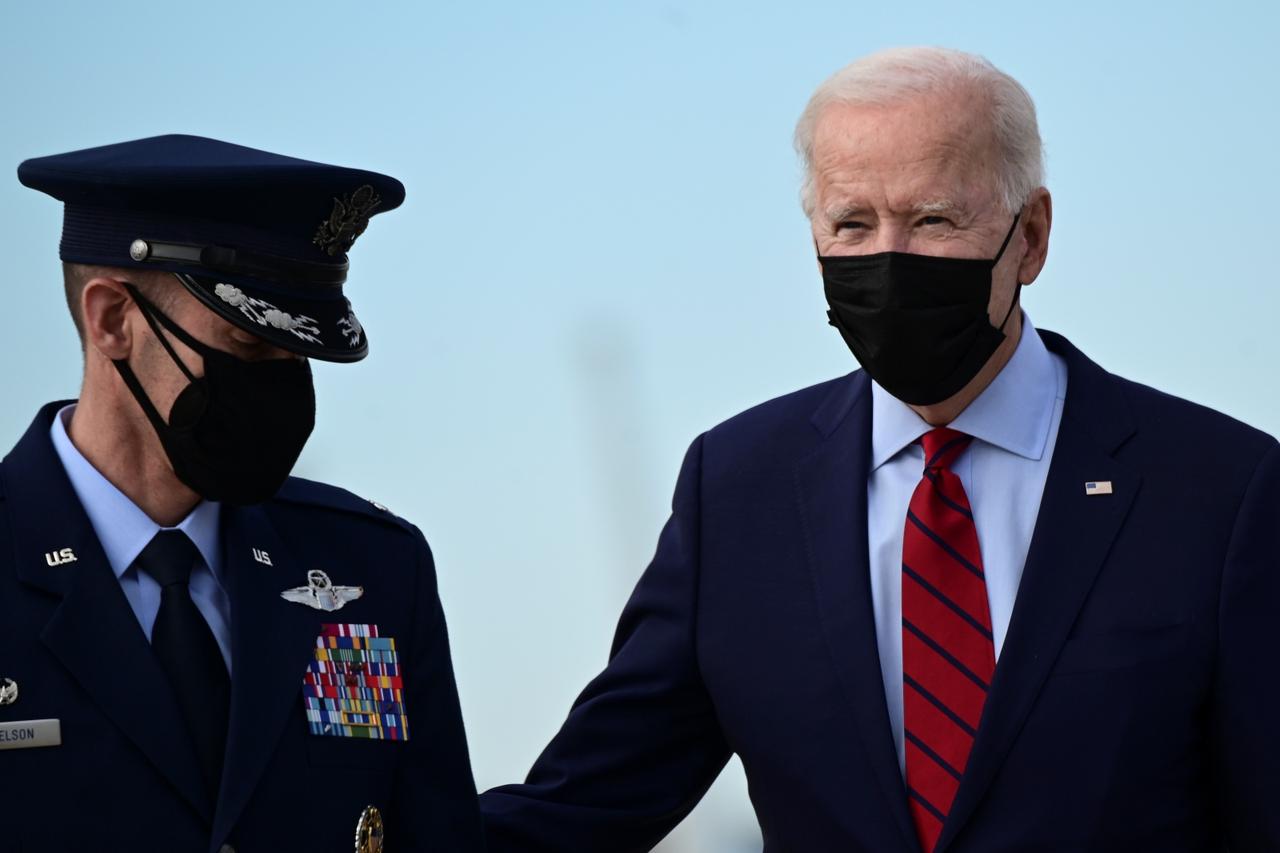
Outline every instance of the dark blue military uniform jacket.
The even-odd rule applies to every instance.
[[[0,676],[18,683],[19,699],[0,708],[0,731],[16,720],[59,719],[62,746],[0,750],[0,851],[163,851],[169,853],[292,851],[351,853],[358,818],[370,804],[382,811],[388,853],[416,851],[475,851],[480,845],[475,794],[430,550],[416,527],[344,491],[304,480],[290,480],[276,499],[257,507],[222,507],[225,578],[231,603],[233,680],[229,733],[220,795],[212,806],[206,801],[196,756],[163,673],[102,551],[48,436],[58,403],[46,407],[0,467]],[[404,741],[311,735],[304,712],[303,681],[325,623],[372,624],[397,644],[410,737]],[[282,600],[281,590],[307,584],[306,572],[320,568],[337,584],[362,585],[365,594],[336,612],[325,612]],[[255,559],[254,550],[268,554],[271,566]],[[58,559],[69,548],[74,562]]]
[[[1041,332],[1047,346],[1067,362],[1069,377],[1064,413],[1009,629],[966,772],[936,850],[942,853],[1207,853],[1280,851],[1280,648],[1274,629],[1280,609],[1280,449],[1274,439],[1217,413],[1107,374],[1059,336]],[[673,515],[621,619],[609,665],[586,689],[525,783],[481,795],[490,853],[624,853],[648,849],[691,809],[732,753],[741,756],[768,853],[918,853],[885,703],[869,585],[866,520],[871,408],[868,378],[861,372],[763,404],[709,431],[692,445],[676,488]],[[1086,482],[1111,481],[1112,494],[1088,494]]]

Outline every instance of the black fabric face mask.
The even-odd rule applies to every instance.
[[[175,399],[167,421],[160,416],[126,359],[112,362],[153,426],[179,480],[205,499],[239,505],[259,503],[273,496],[289,475],[314,426],[315,399],[309,362],[296,358],[245,361],[196,340],[145,298],[132,284],[127,287],[159,340],[190,382]],[[204,376],[195,377],[177,355],[159,324],[203,358]]]
[[[992,285],[992,272],[1011,240],[1019,218],[1019,212],[994,259],[965,259],[892,252],[855,256],[820,256],[829,322],[838,329],[852,353],[869,375],[895,398],[912,405],[932,405],[948,399],[971,382],[1005,339],[1004,328],[1018,301],[1017,294],[1000,328],[992,327],[988,314]]]

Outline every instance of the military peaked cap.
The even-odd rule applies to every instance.
[[[202,302],[230,322],[284,349],[318,359],[348,363],[365,357],[368,347],[365,333],[342,290],[348,273],[348,250],[367,227],[371,216],[399,207],[406,195],[402,183],[384,174],[301,160],[202,137],[167,135],[27,160],[18,167],[18,180],[65,203],[60,256],[66,262],[169,271]]]

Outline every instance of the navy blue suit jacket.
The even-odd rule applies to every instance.
[[[60,719],[62,746],[0,751],[0,851],[217,853],[226,843],[239,853],[295,851],[351,853],[357,821],[367,804],[380,808],[385,820],[388,851],[476,851],[483,841],[431,553],[417,528],[340,489],[292,479],[274,500],[252,508],[222,507],[224,574],[231,603],[233,680],[229,734],[221,790],[215,805],[207,802],[195,753],[165,676],[98,542],[48,436],[57,403],[46,407],[0,467],[0,676],[19,683],[19,701],[0,708],[0,730],[13,720]],[[396,641],[404,676],[409,739],[403,742],[310,735],[303,711],[302,681],[323,623],[372,623]],[[333,613],[283,601],[281,590],[305,584],[307,570],[324,569],[336,584],[363,585],[364,596]],[[57,566],[45,556],[69,547],[77,560]],[[254,548],[269,554],[270,566],[255,561]]]
[[[1273,438],[1219,414],[1108,374],[1056,334],[1040,333],[1070,370],[1066,406],[1015,608],[966,774],[936,849],[959,853],[1280,851],[1280,663],[1274,625],[1280,621],[1280,452]],[[584,691],[523,785],[500,787],[480,797],[491,852],[647,851],[691,809],[733,752],[741,757],[768,853],[888,853],[917,851],[886,709],[869,585],[865,511],[871,408],[868,377],[860,372],[753,408],[697,438],[687,455],[657,552],[622,615],[608,666]],[[1086,495],[1085,482],[1111,480],[1113,495]]]

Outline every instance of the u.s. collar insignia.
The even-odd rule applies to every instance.
[[[364,185],[342,198],[334,198],[334,206],[330,217],[320,225],[312,241],[330,256],[348,251],[358,237],[366,230],[370,217],[381,204],[382,200],[370,185]]]
[[[350,586],[334,585],[326,573],[319,570],[312,570],[307,573],[308,585],[284,590],[280,596],[289,602],[303,604],[318,610],[329,612],[339,610],[348,603],[360,598],[363,594],[363,588],[358,586]]]

